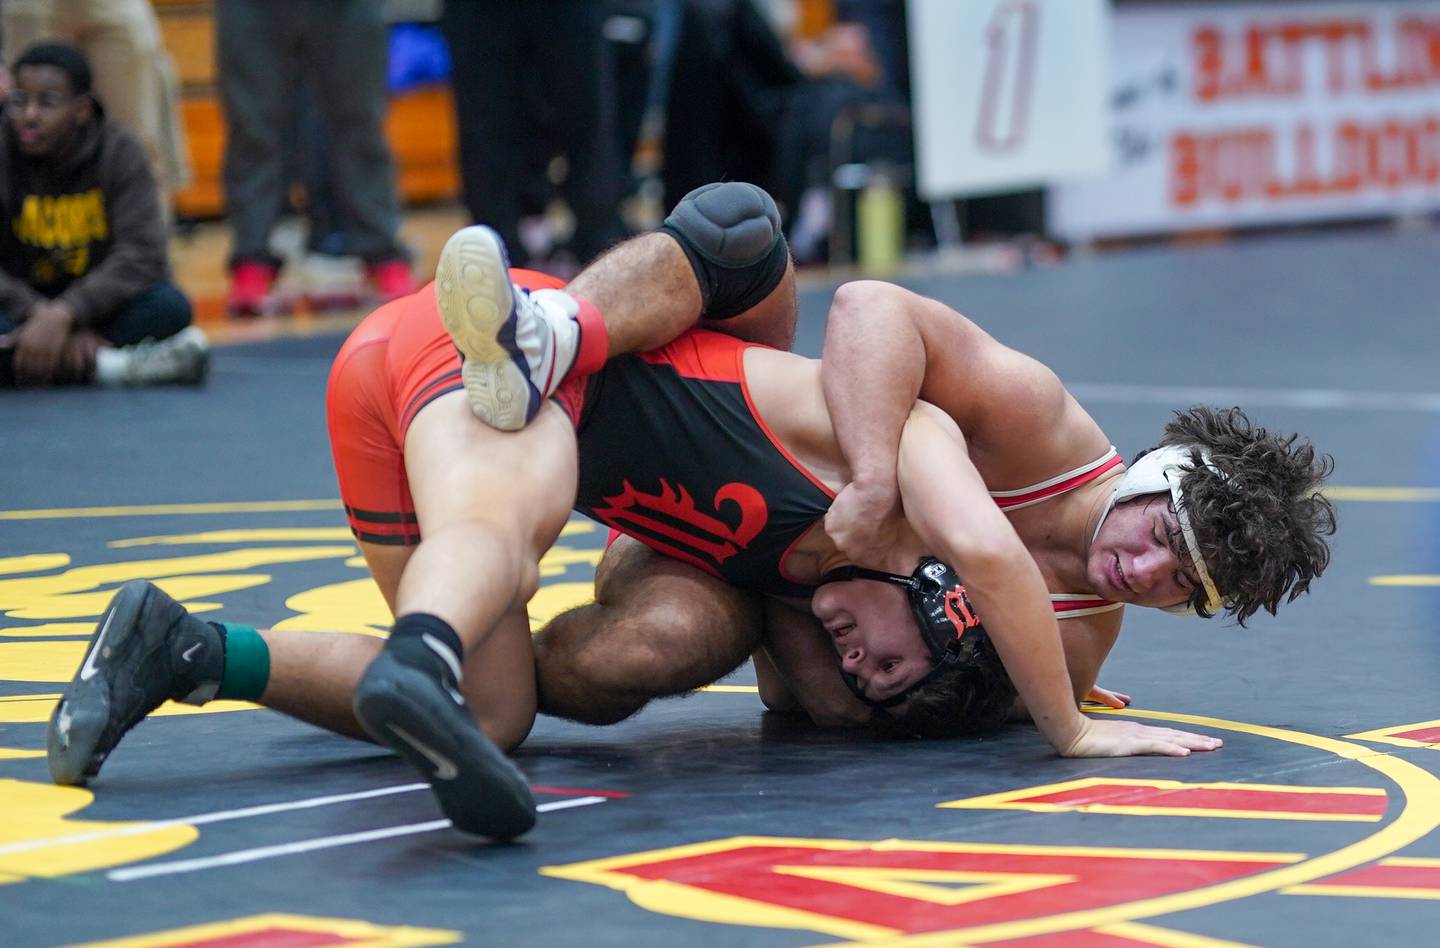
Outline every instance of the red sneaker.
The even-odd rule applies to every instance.
[[[409,263],[401,259],[393,259],[366,264],[366,273],[381,303],[387,302],[416,293],[418,286],[411,272]]]
[[[272,298],[271,293],[278,271],[277,266],[255,261],[242,261],[235,264],[231,271],[231,284],[226,303],[227,313],[233,316],[253,317],[275,311],[277,302]]]

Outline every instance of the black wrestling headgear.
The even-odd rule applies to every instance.
[[[908,600],[922,639],[928,647],[934,663],[932,670],[903,691],[881,701],[871,700],[863,694],[856,676],[842,670],[841,674],[850,690],[864,703],[875,709],[886,709],[901,704],[916,690],[944,670],[973,660],[977,647],[988,637],[956,572],[945,563],[932,557],[924,557],[910,576],[906,576],[854,566],[847,566],[825,573],[821,580],[821,584],[861,579],[888,582],[906,587]]]

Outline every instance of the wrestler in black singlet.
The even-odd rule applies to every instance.
[[[780,570],[785,553],[827,510],[834,496],[781,451],[754,415],[744,392],[741,356],[747,344],[714,332],[692,331],[656,352],[614,359],[588,381],[579,426],[579,486],[576,509],[639,540],[663,554],[694,565],[742,587],[769,594],[808,597],[814,586],[795,582]]]

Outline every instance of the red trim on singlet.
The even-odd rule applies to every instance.
[[[652,351],[639,353],[638,358],[650,364],[671,367],[683,377],[701,380],[744,384],[743,370],[738,353],[750,345],[739,341],[734,337],[702,329],[692,329],[665,346]]]
[[[464,387],[459,366],[429,381],[417,392],[412,397],[404,407],[400,415],[400,430],[407,431],[416,414],[433,400],[444,394]]]
[[[1056,614],[1057,619],[1076,617],[1077,613],[1089,614],[1111,611],[1120,607],[1124,604],[1098,597],[1086,597],[1075,599],[1056,600],[1056,594],[1051,594],[1052,611]]]
[[[742,342],[731,336],[707,330],[692,330],[662,349],[639,354],[639,358],[651,364],[671,366],[683,376],[696,379],[740,384],[748,410],[771,444],[793,467],[831,500],[837,495],[802,464],[783,445],[759,412],[752,398],[743,363],[744,353],[752,348],[769,348],[759,344]]]
[[[808,536],[815,526],[821,524],[824,520],[820,520],[802,532],[789,544],[778,559],[776,568],[778,573],[787,581],[802,586],[812,586],[815,584],[797,578],[785,568],[786,561],[797,545]]]
[[[833,502],[837,494],[805,467],[780,441],[759,411],[753,400],[743,365],[744,354],[751,346],[747,345],[735,348],[735,365],[747,407],[751,415],[776,450],[800,473]],[[794,539],[777,561],[777,570],[786,581],[800,585],[808,585],[788,572],[784,565],[794,548],[810,534],[812,527],[804,531]]]
[[[1123,459],[1116,454],[1107,461],[1094,468],[1053,484],[1016,494],[1005,492],[1008,496],[992,496],[997,504],[1002,510],[1016,507],[1032,505],[1075,489],[1098,478],[1123,463]]]
[[[1041,486],[1013,491],[991,492],[992,498],[1002,510],[1012,510],[1037,504],[1075,489],[1100,477],[1122,464],[1123,460],[1113,446],[1103,456],[1080,469],[1078,473]],[[1124,605],[1101,597],[1071,594],[1051,594],[1052,609],[1058,620],[1111,611]]]
[[[564,289],[566,285],[564,280],[543,272],[522,268],[511,267],[509,271],[510,281],[524,289],[532,290],[545,289]]]
[[[833,501],[837,494],[805,467],[780,441],[759,411],[753,400],[748,382],[743,370],[744,353],[749,349],[760,347],[748,344],[736,347],[734,355],[735,365],[747,407],[756,423],[760,427],[775,449],[788,460],[791,465],[818,489]]]

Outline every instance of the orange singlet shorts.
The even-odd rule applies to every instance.
[[[327,387],[327,414],[329,434],[342,499],[352,532],[362,542],[389,545],[415,545],[421,538],[405,469],[404,450],[406,431],[420,410],[439,396],[463,388],[459,356],[441,321],[432,284],[428,284],[417,293],[382,306],[363,320],[350,335],[333,363]],[[563,288],[563,281],[532,271],[511,269],[511,279],[524,289]],[[583,397],[583,378],[567,381],[557,394],[573,418],[578,417],[577,397]]]

